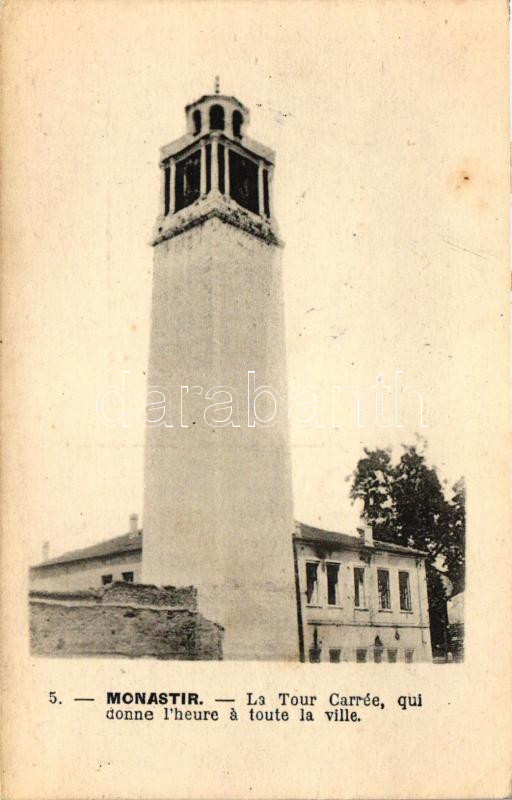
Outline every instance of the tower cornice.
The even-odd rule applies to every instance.
[[[165,241],[180,235],[204,223],[209,219],[216,218],[262,240],[268,244],[283,247],[284,243],[279,238],[273,225],[269,220],[242,208],[235,202],[219,193],[211,193],[200,199],[190,206],[171,216],[159,217],[150,243],[153,247]]]

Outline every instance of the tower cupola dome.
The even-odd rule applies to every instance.
[[[244,127],[249,121],[249,111],[243,104],[234,97],[217,94],[203,96],[196,101],[185,107],[188,133],[196,137],[210,133],[222,133],[229,138],[241,140],[244,132]]]

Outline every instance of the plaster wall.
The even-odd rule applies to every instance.
[[[155,246],[152,323],[148,384],[170,390],[173,427],[149,427],[146,438],[143,582],[192,584],[198,587],[202,612],[225,627],[224,658],[294,660],[298,659],[298,635],[291,537],[294,528],[286,406],[278,423],[271,427],[248,427],[248,371],[255,371],[255,386],[271,385],[287,400],[283,299],[279,247],[214,217]],[[237,426],[213,427],[205,423],[203,412],[208,404],[227,400],[226,394],[204,401],[207,389],[221,386],[232,386],[238,399],[238,417],[233,420]],[[269,416],[274,406],[264,394],[257,407],[261,420]],[[186,392],[181,413],[181,385],[202,387],[202,395]],[[225,411],[216,415],[219,420],[227,415]]]
[[[344,549],[332,549],[328,551],[306,543],[297,542],[300,598],[304,627],[305,660],[316,639],[321,651],[320,660],[329,662],[331,649],[341,649],[341,660],[356,661],[358,649],[367,649],[366,660],[374,660],[375,649],[381,652],[382,661],[390,660],[388,650],[396,651],[397,661],[405,661],[405,650],[413,650],[412,661],[432,660],[428,612],[428,602],[424,559],[381,551],[376,546],[373,552]],[[339,563],[338,602],[334,605],[328,605],[327,586],[327,563]],[[379,609],[377,569],[389,570],[390,609]],[[312,602],[308,603],[306,588],[306,562],[318,563],[318,590]],[[408,572],[411,598],[411,610],[401,610],[400,605],[398,571]],[[364,568],[364,601],[359,608],[355,604],[354,571],[355,567]],[[382,648],[375,645],[376,636],[381,640]]]
[[[102,575],[113,575],[113,582],[123,580],[123,572],[134,572],[134,582],[140,581],[141,571],[141,551],[134,551],[129,553],[99,557],[91,559],[83,559],[73,562],[63,563],[45,566],[34,567],[30,568],[30,588],[34,589],[67,591],[94,588],[103,586]]]

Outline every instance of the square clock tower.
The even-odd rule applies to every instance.
[[[298,634],[292,538],[294,528],[287,409],[287,386],[283,297],[280,259],[281,247],[272,210],[271,191],[274,166],[274,152],[246,136],[249,112],[236,98],[217,93],[205,96],[186,107],[187,134],[161,149],[161,211],[155,227],[152,314],[147,403],[166,397],[166,414],[150,413],[146,426],[144,525],[142,580],[146,583],[197,587],[200,613],[224,627],[224,659],[298,660]]]

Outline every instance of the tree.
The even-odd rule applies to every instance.
[[[465,549],[466,529],[465,510],[466,496],[464,479],[460,478],[452,488],[453,495],[450,501],[450,514],[449,535],[444,554],[446,571],[453,587],[452,594],[457,594],[465,589]]]
[[[462,479],[455,484],[452,497],[447,500],[435,468],[427,465],[424,454],[414,446],[405,447],[397,464],[393,464],[390,449],[365,450],[365,457],[360,459],[353,474],[351,497],[363,501],[363,519],[373,527],[375,539],[425,551],[430,615],[433,643],[442,644],[447,623],[446,609],[447,587],[451,584],[450,596],[464,589],[465,505],[465,493]]]
[[[354,473],[351,494],[352,500],[359,499],[363,504],[363,515],[368,524],[372,526],[376,538],[387,542],[395,520],[395,511],[392,501],[392,486],[394,479],[394,468],[391,461],[391,450],[378,449],[371,451],[365,448],[366,457],[360,460]]]

